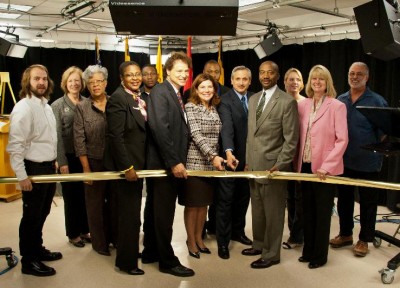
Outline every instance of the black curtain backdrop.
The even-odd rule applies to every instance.
[[[312,66],[319,64],[326,66],[331,72],[337,92],[340,94],[348,90],[347,77],[348,68],[355,61],[365,62],[370,69],[369,87],[387,99],[390,107],[400,107],[400,59],[385,62],[365,54],[362,47],[361,40],[354,40],[344,39],[344,40],[324,42],[325,43],[314,42],[301,45],[296,44],[283,46],[280,50],[270,56],[260,60],[253,49],[229,51],[223,52],[223,64],[225,72],[225,85],[231,87],[230,78],[232,69],[236,66],[243,65],[251,69],[253,77],[249,90],[256,92],[262,90],[258,78],[258,68],[262,61],[271,60],[277,63],[280,68],[281,77],[278,84],[283,89],[283,77],[288,68],[294,67],[302,71],[305,84],[308,78],[308,74]],[[39,63],[44,65],[48,68],[50,76],[55,84],[55,90],[51,102],[63,95],[60,88],[61,76],[64,70],[73,65],[78,66],[83,70],[88,66],[96,63],[94,50],[46,48],[30,47],[23,59],[0,56],[0,71],[9,72],[11,84],[17,100],[22,72],[30,65]],[[116,51],[100,51],[102,65],[108,69],[109,73],[107,91],[110,95],[119,84],[118,66],[124,61],[124,53]],[[400,182],[400,161],[398,157],[385,158],[381,181]],[[192,55],[194,76],[202,72],[204,63],[211,59],[217,60],[218,53],[200,53]],[[382,192],[381,203],[386,202],[388,207],[394,211],[396,203],[400,203],[400,193],[394,191]],[[150,62],[150,56],[143,53],[130,53],[131,60],[135,61],[141,66]],[[6,89],[5,114],[10,114],[13,104],[7,88]]]

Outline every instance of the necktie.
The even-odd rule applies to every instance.
[[[264,106],[265,102],[266,94],[265,91],[262,95],[259,103],[256,110],[256,121],[258,120],[261,115],[263,111]]]
[[[248,110],[246,103],[246,97],[244,96],[242,96],[241,100],[243,108],[247,116]]]
[[[177,96],[179,103],[182,109],[183,112],[184,110],[184,106],[183,101],[181,95],[181,94],[178,90]]]

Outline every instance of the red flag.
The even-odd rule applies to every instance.
[[[187,89],[188,90],[191,88],[193,80],[193,70],[194,69],[190,68],[189,73],[189,77],[183,89],[184,93]],[[191,36],[188,37],[187,48],[187,56],[190,58],[192,58],[191,47],[192,40]]]

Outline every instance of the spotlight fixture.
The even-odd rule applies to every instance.
[[[256,46],[254,47],[254,51],[255,51],[259,59],[261,59],[267,56],[269,56],[277,51],[283,46],[279,38],[276,33],[271,33],[273,34],[268,35],[265,39]]]
[[[12,40],[3,38],[1,36],[0,41],[0,55],[18,58],[23,58],[28,48],[27,46],[19,42],[19,36],[15,34],[7,32],[1,31],[0,32],[0,33],[4,33],[6,35],[12,36],[16,38],[16,40]]]
[[[83,0],[79,0],[72,3],[67,6],[61,11],[62,15],[67,16],[75,15],[76,12],[81,10],[89,6],[93,6],[92,5],[97,2],[95,1]]]

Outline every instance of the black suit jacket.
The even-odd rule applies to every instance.
[[[164,82],[153,87],[148,102],[147,110],[148,114],[148,122],[151,133],[148,143],[147,160],[147,165],[148,169],[168,169],[180,163],[186,164],[187,153],[188,149],[189,129],[185,119],[185,115],[182,110],[173,86],[166,79]]]
[[[134,101],[132,95],[128,94],[120,85],[111,96],[106,105],[106,114],[108,127],[107,132],[106,146],[104,158],[104,165],[108,170],[117,171],[128,169],[132,164],[136,170],[144,169],[145,165],[146,134],[145,121],[143,116],[138,108],[138,103]]]
[[[225,150],[229,148],[233,149],[233,153],[239,161],[239,164],[237,170],[244,170],[246,151],[247,125],[247,115],[244,110],[241,102],[235,91],[232,89],[221,96],[221,100],[218,111],[222,124],[221,133],[221,141],[222,155],[225,156]],[[247,91],[248,100],[254,93]]]

